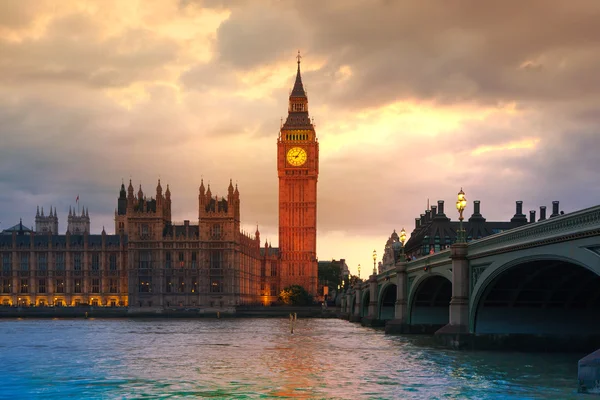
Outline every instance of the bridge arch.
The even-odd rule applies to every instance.
[[[359,313],[360,311],[360,317],[367,317],[368,315],[368,308],[370,300],[370,290],[366,289],[367,290],[363,290],[362,297],[361,299]]]
[[[491,334],[570,335],[600,335],[600,325],[597,321],[597,317],[600,313],[600,260],[587,249],[579,249],[570,252],[569,257],[559,254],[538,254],[525,256],[510,260],[502,257],[487,267],[475,284],[471,296],[469,329],[474,333]]]
[[[409,294],[408,303],[408,319],[412,332],[434,333],[438,329],[449,323],[449,308],[452,292],[452,282],[445,274],[432,272],[420,276],[413,283]]]
[[[386,281],[382,286],[379,292],[378,302],[377,307],[377,318],[380,320],[390,320],[394,319],[395,315],[395,306],[397,295],[397,286],[394,282]]]

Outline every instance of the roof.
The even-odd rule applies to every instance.
[[[23,226],[22,221],[19,222],[19,223],[13,226],[2,231],[2,234],[11,235],[12,235],[13,232],[17,232],[17,234],[29,234],[34,231],[33,230],[28,228],[24,225]]]
[[[304,89],[301,77],[300,66],[300,61],[298,58],[298,65],[296,78],[290,97],[302,97],[307,98],[306,93]]]
[[[50,239],[53,248],[66,247],[67,235],[57,235],[40,234],[36,235],[16,235],[15,242],[17,247],[29,247],[33,238],[36,246],[48,246]],[[88,246],[95,246],[100,247],[102,243],[102,234],[90,234],[88,237]],[[116,246],[120,245],[121,235],[106,235],[105,237],[107,246]],[[12,247],[12,235],[0,235],[0,247]],[[70,244],[83,246],[84,240],[84,235],[70,235]],[[127,237],[123,235],[123,243],[127,244]]]

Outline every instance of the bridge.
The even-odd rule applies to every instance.
[[[342,317],[367,326],[385,326],[386,333],[434,333],[444,344],[457,348],[516,348],[548,350],[553,349],[580,351],[594,350],[600,347],[600,205],[533,223],[467,243],[455,243],[449,249],[408,262],[399,261],[391,268],[353,286],[342,299]]]

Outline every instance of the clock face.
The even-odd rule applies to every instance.
[[[305,150],[303,148],[299,147],[294,147],[289,150],[288,150],[286,158],[289,164],[293,166],[300,166],[304,164],[306,162],[307,158],[307,154]]]

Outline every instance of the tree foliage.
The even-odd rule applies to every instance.
[[[283,304],[288,305],[295,305],[300,306],[305,305],[309,305],[313,303],[313,298],[302,286],[298,285],[292,285],[285,288],[280,292],[279,299]]]
[[[334,287],[341,283],[340,269],[339,265],[335,265],[334,263],[330,262],[319,262],[318,267],[318,280],[321,285],[326,285]]]

